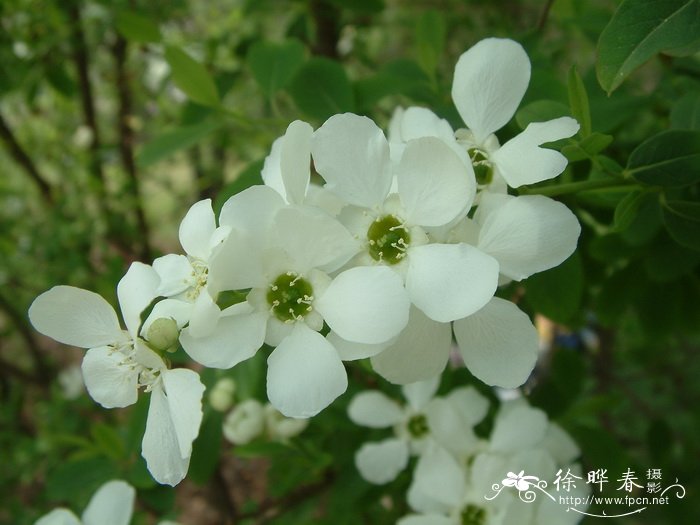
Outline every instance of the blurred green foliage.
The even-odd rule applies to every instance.
[[[257,443],[234,449],[220,440],[221,415],[207,409],[185,489],[155,486],[138,454],[146,409],[144,399],[128,410],[103,411],[84,395],[70,402],[56,380],[58,372],[80,358],[34,333],[25,315],[32,298],[57,283],[89,288],[113,300],[115,284],[132,259],[149,261],[161,253],[177,251],[177,223],[194,200],[214,196],[219,207],[227,197],[260,181],[260,166],[272,142],[297,117],[318,125],[335,112],[356,111],[386,124],[395,106],[426,105],[458,127],[460,123],[449,96],[456,57],[481,38],[501,35],[521,41],[533,61],[533,77],[520,110],[499,138],[504,141],[534,121],[572,114],[582,124],[580,133],[559,146],[571,162],[560,180],[522,191],[558,197],[576,213],[584,228],[577,252],[563,265],[501,290],[528,311],[556,321],[553,348],[525,388],[532,400],[573,434],[582,447],[584,468],[661,468],[687,488],[686,498],[616,522],[630,524],[695,523],[700,515],[700,426],[699,339],[700,317],[700,73],[697,1],[570,0],[440,1],[228,0],[218,2],[121,0],[5,0],[0,6],[0,355],[0,522],[25,525],[57,505],[83,508],[97,485],[119,475],[139,490],[138,524],[153,522],[153,516],[180,516],[193,490],[208,493],[221,513],[236,511],[241,523],[392,523],[407,511],[404,495],[410,480],[408,473],[387,487],[370,486],[356,474],[352,457],[359,444],[382,433],[355,427],[344,414],[349,400],[358,389],[373,385],[397,396],[397,388],[378,379],[361,364],[350,364],[351,389],[288,446]],[[207,387],[223,374],[236,378],[239,398],[264,397],[264,350],[229,373],[204,372]],[[255,494],[228,485],[222,471],[248,463],[259,466],[264,487]],[[493,393],[461,369],[445,374],[444,385],[472,383],[491,397]],[[233,491],[228,505],[221,491]]]

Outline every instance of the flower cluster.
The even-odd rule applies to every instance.
[[[494,296],[499,285],[559,265],[574,251],[580,230],[576,217],[563,205],[544,196],[511,196],[506,189],[555,177],[567,166],[563,155],[540,145],[575,134],[579,125],[569,117],[531,125],[501,147],[494,133],[511,119],[529,83],[530,63],[522,47],[511,40],[486,39],[467,51],[457,63],[452,92],[454,102],[468,129],[455,130],[426,108],[397,109],[387,137],[370,118],[352,114],[334,115],[315,131],[310,124],[296,120],[274,144],[261,172],[265,184],[251,187],[231,197],[216,214],[209,199],[194,203],[180,224],[179,235],[184,254],[167,254],[147,264],[134,263],[117,287],[126,330],[122,330],[111,307],[95,293],[66,286],[54,287],[37,298],[29,311],[33,325],[59,342],[88,348],[82,367],[88,393],[106,408],[132,405],[140,387],[152,395],[142,452],[154,477],[161,483],[177,484],[186,474],[192,443],[200,428],[202,387],[195,371],[169,368],[167,354],[181,346],[191,359],[207,367],[228,369],[253,356],[265,344],[273,348],[267,360],[267,395],[273,407],[289,418],[309,418],[322,410],[347,389],[348,379],[343,361],[370,358],[375,371],[393,383],[406,384],[433,378],[445,368],[454,335],[466,365],[475,376],[492,386],[517,387],[527,379],[537,359],[537,334],[527,315],[512,302]],[[325,182],[322,186],[311,181],[316,175]]]
[[[489,409],[489,401],[472,387],[455,388],[444,396],[434,397],[439,382],[438,378],[405,386],[402,390],[409,403],[405,408],[379,391],[365,391],[355,396],[348,407],[349,417],[357,424],[375,428],[393,428],[394,436],[378,443],[365,443],[355,455],[356,466],[363,478],[372,483],[387,483],[408,465],[410,454],[418,457],[408,495],[408,503],[415,512],[399,521],[399,525],[489,525],[516,523],[546,525],[576,524],[582,516],[552,501],[546,494],[540,499],[531,489],[545,489],[562,469],[580,473],[580,465],[573,463],[580,453],[576,444],[562,428],[549,421],[545,413],[529,406],[523,399],[504,402],[497,413],[488,439],[479,438],[473,428],[483,420]],[[581,484],[575,494],[584,498],[589,490]],[[505,487],[511,487],[516,490],[499,494]],[[533,473],[538,476],[523,476],[524,472]],[[494,489],[497,485],[500,490],[495,498]]]

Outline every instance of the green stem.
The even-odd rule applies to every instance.
[[[631,180],[609,179],[597,180],[568,183],[532,188],[524,188],[518,191],[520,195],[533,195],[556,196],[566,194],[577,193],[585,191],[602,190],[611,191],[626,190],[638,185],[635,181]]]

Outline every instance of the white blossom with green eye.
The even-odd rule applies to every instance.
[[[382,484],[392,481],[407,465],[410,456],[422,454],[433,440],[466,457],[478,449],[479,443],[472,429],[486,414],[489,402],[471,387],[456,389],[444,398],[434,397],[439,383],[439,376],[429,380],[406,385],[401,389],[408,402],[405,407],[378,391],[367,391],[357,394],[352,400],[348,408],[348,416],[356,424],[372,428],[393,428],[394,436],[379,442],[365,443],[355,454],[355,463],[362,477],[371,483]]]
[[[315,132],[312,142],[312,154],[316,168],[326,182],[326,187],[348,204],[338,217],[360,242],[361,251],[350,263],[354,265],[389,267],[401,276],[412,303],[433,320],[446,322],[472,314],[489,301],[496,289],[498,266],[495,260],[472,246],[431,243],[425,229],[445,225],[465,215],[470,209],[475,193],[475,182],[471,168],[443,141],[435,137],[422,137],[408,142],[396,166],[391,162],[389,145],[381,130],[368,118],[350,114],[332,116]],[[390,192],[396,176],[396,193]]]
[[[468,129],[457,130],[456,136],[471,158],[479,185],[496,191],[505,191],[501,179],[513,188],[550,179],[560,174],[568,164],[566,159],[560,152],[540,147],[542,144],[573,136],[579,130],[579,124],[571,117],[563,117],[544,122],[532,122],[524,131],[501,146],[494,133],[510,121],[525,93],[530,79],[530,60],[521,45],[510,39],[488,38],[477,43],[460,57],[455,68],[452,90],[452,98],[457,109]]]
[[[160,353],[165,350],[151,347],[143,335],[159,319],[161,310],[177,311],[168,307],[168,300],[161,301],[141,327],[140,316],[156,296],[159,279],[152,267],[134,262],[117,286],[117,295],[127,330],[122,330],[116,313],[112,306],[99,295],[89,291],[69,286],[57,286],[37,297],[30,307],[29,318],[38,331],[62,343],[89,349],[83,358],[82,370],[87,390],[91,397],[105,408],[126,407],[136,402],[140,387],[151,394],[149,409],[142,445],[142,454],[152,475],[159,483],[177,485],[187,473],[193,441],[198,434],[202,416],[201,400],[204,389],[196,372],[186,369],[169,369]]]

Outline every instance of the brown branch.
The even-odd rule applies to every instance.
[[[90,130],[92,135],[90,146],[91,155],[90,166],[94,186],[101,198],[105,196],[105,180],[100,155],[101,143],[95,108],[93,91],[89,75],[89,57],[87,43],[83,29],[80,11],[79,0],[70,0],[65,3],[70,21],[72,46],[72,56],[77,72],[80,91],[80,97],[85,123]]]
[[[44,200],[53,206],[54,202],[50,187],[40,174],[35,164],[16,139],[12,131],[4,118],[0,114],[0,135],[5,143],[9,153],[16,163],[21,166],[38,187]]]
[[[548,20],[549,16],[554,0],[547,0],[547,1],[540,15],[537,26],[537,31],[543,31],[546,24]]]
[[[49,368],[46,364],[45,358],[39,346],[34,333],[30,327],[26,318],[18,312],[10,302],[2,295],[0,295],[0,308],[13,323],[18,332],[26,344],[33,358],[37,377],[39,381],[47,383],[51,375]]]
[[[128,74],[126,68],[127,53],[128,51],[127,42],[121,35],[117,35],[115,43],[112,49],[116,65],[116,81],[119,103],[118,125],[119,137],[119,146],[122,163],[128,175],[129,185],[129,190],[132,195],[138,226],[141,236],[141,259],[150,260],[149,228],[146,219],[140,192],[140,184],[135,161],[133,148],[135,140],[133,130],[131,125],[132,103]]]
[[[316,41],[313,46],[313,50],[314,54],[328,57],[337,60],[339,57],[337,49],[337,45],[340,34],[340,12],[336,7],[326,0],[311,0],[309,6],[310,12],[314,20],[316,28]]]

